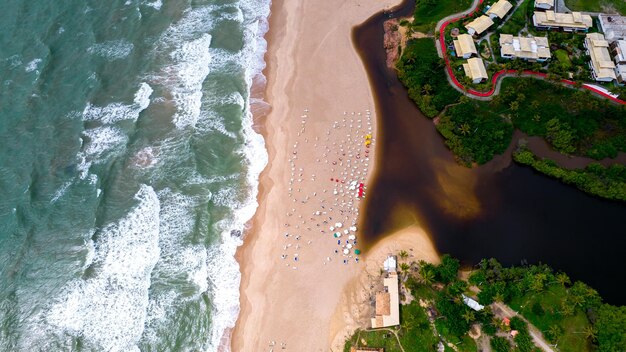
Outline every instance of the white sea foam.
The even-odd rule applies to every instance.
[[[27,64],[26,63],[25,71],[28,72],[32,72],[38,69],[39,64],[42,62],[42,59],[38,58],[31,61]]]
[[[159,257],[159,199],[151,187],[142,185],[135,197],[139,204],[123,218],[101,229],[95,242],[95,251],[91,267],[94,271],[87,279],[77,279],[69,283],[63,293],[52,305],[45,315],[45,319],[50,325],[59,329],[58,334],[66,334],[83,338],[88,349],[112,351],[139,351],[137,344],[143,332],[149,300],[148,296],[151,273]]]
[[[150,103],[150,97],[154,90],[146,83],[141,83],[139,89],[135,95],[133,104],[112,103],[103,107],[98,107],[88,103],[83,112],[83,120],[96,120],[106,124],[110,124],[124,120],[131,120],[135,121],[138,119],[140,112],[146,109]]]
[[[93,45],[87,49],[88,53],[97,55],[105,58],[111,61],[121,59],[126,57],[133,51],[134,45],[128,41],[122,40],[114,40],[106,42],[98,43]]]
[[[177,77],[177,84],[171,88],[173,97],[177,107],[177,111],[173,119],[174,124],[180,129],[191,126],[194,127],[200,114],[202,94],[202,84],[209,73],[211,57],[209,49],[212,37],[208,34],[204,34],[199,38],[190,42],[183,43],[182,47],[174,51],[171,55],[172,58],[177,64],[171,68]]]
[[[66,182],[56,191],[51,200],[50,203],[54,203],[63,196],[68,188],[68,187],[72,185],[72,182]]]
[[[243,122],[243,134],[246,142],[243,150],[248,164],[247,177],[249,188],[249,194],[245,203],[238,207],[234,214],[234,220],[220,222],[222,243],[209,251],[209,279],[214,287],[213,296],[214,309],[210,345],[213,349],[217,348],[225,330],[234,327],[239,313],[239,288],[241,277],[238,264],[234,258],[237,246],[242,244],[241,238],[232,236],[230,229],[243,229],[246,223],[254,214],[258,205],[256,198],[258,191],[258,176],[267,163],[267,154],[262,136],[256,133],[253,128],[253,120],[250,110],[250,100],[247,99],[244,112],[246,116]],[[243,65],[247,68],[245,77],[249,95],[253,80],[260,75],[266,64],[263,59],[267,46],[264,36],[268,29],[268,19],[270,7],[270,1],[263,2],[247,1],[241,3],[245,15],[249,16],[244,36],[246,43],[241,54]]]
[[[101,126],[96,128],[86,130],[82,133],[88,140],[84,142],[82,150],[78,156],[80,161],[77,168],[80,174],[80,179],[85,179],[88,175],[89,170],[92,164],[106,161],[111,152],[123,148],[127,142],[128,138],[119,128],[111,126]]]
[[[156,0],[152,2],[146,2],[145,5],[153,8],[158,11],[160,10],[163,4],[161,0]]]

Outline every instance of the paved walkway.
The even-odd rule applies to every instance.
[[[443,54],[446,50],[445,39],[445,29],[449,24],[460,20],[477,10],[477,7],[485,0],[474,0],[471,8],[463,12],[448,16],[437,23],[437,30],[439,33],[439,39],[436,44],[438,55],[445,60],[446,66],[446,72],[447,78],[453,87],[467,96],[476,99],[483,100],[487,100],[491,99],[493,95],[499,93],[500,81],[504,77],[516,76],[520,73],[514,70],[502,70],[497,72],[493,75],[491,80],[492,86],[491,90],[486,92],[482,92],[467,88],[460,83],[455,76],[452,70],[448,56]],[[622,105],[626,105],[626,101],[612,96],[591,86],[583,85],[581,89],[588,90],[597,95]],[[527,70],[521,75],[527,76],[531,76],[536,78],[545,79],[547,75],[543,73]],[[567,86],[574,87],[576,83],[570,80],[562,79],[560,83]]]

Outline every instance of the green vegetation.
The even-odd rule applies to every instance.
[[[534,344],[531,334],[541,332],[547,343],[556,344],[560,351],[576,352],[607,351],[626,351],[626,307],[617,307],[605,304],[595,290],[581,282],[572,282],[565,273],[555,272],[547,265],[537,265],[505,268],[494,259],[482,260],[466,281],[459,279],[459,261],[445,254],[440,265],[435,265],[423,262],[407,262],[408,257],[399,260],[414,269],[401,274],[402,282],[414,298],[410,303],[401,306],[401,326],[372,330],[358,330],[345,344],[344,351],[348,352],[351,346],[383,348],[388,352],[399,352],[402,348],[407,352],[436,351],[440,340],[449,351],[448,344],[454,344],[458,351],[478,351],[478,344],[468,333],[480,329],[485,343],[489,343],[495,352],[523,352],[540,351]],[[479,311],[473,310],[463,303],[462,294],[476,299],[486,307]],[[509,323],[505,322],[504,317],[509,317]]]
[[[626,201],[626,166],[616,164],[606,167],[596,163],[589,164],[585,169],[568,170],[560,167],[552,160],[538,158],[531,152],[525,149],[521,149],[513,154],[514,160],[521,164],[528,165],[540,172],[558,179],[565,183],[574,185],[578,188],[588,193],[609,199]]]
[[[450,86],[445,79],[445,64],[438,56],[432,39],[424,38],[422,39],[410,40],[404,50],[401,58],[396,65],[399,79],[408,89],[409,96],[418,106],[423,113],[429,117],[434,117],[447,105],[453,103],[458,100],[460,94]]]
[[[530,13],[530,17],[528,17],[529,12],[528,9],[533,7],[533,0],[524,0],[522,4],[514,11],[506,21],[506,23],[496,32],[517,35],[520,31],[526,27],[528,23],[532,23],[532,13]]]
[[[413,26],[414,30],[424,32],[432,31],[439,20],[449,15],[461,12],[467,10],[471,6],[472,2],[471,0],[417,0],[415,9]]]
[[[564,69],[568,70],[572,67],[572,63],[569,57],[569,55],[567,51],[563,49],[559,49],[554,52],[554,55],[559,63]]]
[[[516,78],[503,80],[500,94],[494,97],[490,104],[485,104],[484,109],[506,113],[511,119],[515,127],[530,135],[544,137],[556,150],[566,154],[583,155],[599,159],[617,156],[618,151],[626,151],[626,119],[623,118],[625,111],[624,106],[617,106],[593,96],[587,91],[579,91],[532,78]]]
[[[450,107],[440,120],[437,129],[446,140],[446,144],[455,154],[460,161],[467,165],[475,162],[482,164],[492,159],[494,155],[503,153],[510,143],[513,131],[512,123],[500,115],[489,110],[482,108],[482,104],[463,96],[460,103]]]
[[[581,282],[576,282],[572,285],[568,276],[563,273],[556,273],[546,265],[536,265],[525,267],[504,268],[494,259],[480,261],[479,269],[470,275],[469,282],[481,288],[478,298],[482,305],[495,301],[501,301],[508,304],[513,309],[520,312],[527,320],[540,330],[549,341],[558,345],[560,350],[572,352],[598,350],[602,351],[618,351],[626,349],[626,308],[602,304],[601,298],[596,291]],[[519,329],[519,321],[511,320],[511,329]],[[517,349],[522,350],[520,343],[516,337]]]
[[[565,4],[570,10],[575,11],[601,12],[612,9],[616,10],[622,14],[622,15],[626,15],[626,3],[622,0],[565,0]]]

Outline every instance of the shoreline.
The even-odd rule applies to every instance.
[[[365,264],[360,264],[352,254],[341,257],[331,259],[334,239],[298,230],[311,246],[295,254],[298,264],[282,265],[280,251],[284,240],[282,223],[292,207],[287,201],[287,186],[291,198],[291,183],[285,174],[291,164],[293,177],[295,157],[285,152],[290,146],[302,143],[306,123],[306,134],[317,141],[325,129],[328,136],[336,128],[364,129],[369,126],[370,110],[373,114],[372,129],[374,136],[370,157],[372,165],[357,159],[360,148],[347,142],[333,148],[347,148],[343,155],[357,153],[352,165],[361,165],[367,174],[360,176],[367,184],[376,172],[375,154],[377,129],[375,104],[370,80],[352,39],[352,28],[379,12],[391,8],[396,1],[358,3],[354,1],[338,5],[328,0],[321,3],[310,0],[299,3],[289,0],[277,0],[272,3],[266,40],[269,45],[265,54],[266,67],[263,73],[266,78],[265,99],[271,106],[265,116],[254,116],[254,129],[263,136],[268,154],[268,164],[259,177],[258,200],[259,205],[244,234],[244,241],[235,254],[241,273],[240,296],[240,313],[234,329],[225,334],[226,339],[232,334],[231,345],[233,351],[268,350],[280,343],[285,350],[327,351],[351,317],[344,312],[354,311],[354,303],[344,299],[351,294],[355,282],[365,270]],[[298,157],[307,161],[304,166],[322,175],[332,165],[314,167],[317,143],[315,148],[297,149]],[[345,202],[358,204],[352,206],[354,219],[365,204],[348,196]],[[321,190],[321,181],[317,180],[310,185],[302,185],[304,191]],[[332,200],[332,196],[319,194],[324,200]],[[438,256],[430,244],[430,256]],[[302,114],[301,131],[298,115]]]

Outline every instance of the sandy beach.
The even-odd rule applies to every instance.
[[[376,138],[376,112],[365,69],[351,42],[351,29],[379,11],[394,5],[396,1],[353,0],[340,3],[328,0],[280,0],[273,3],[268,37],[266,101],[272,106],[268,115],[262,117],[256,116],[255,125],[265,138],[270,160],[260,179],[259,207],[237,255],[242,274],[240,316],[232,335],[232,351],[320,351],[339,350],[346,334],[369,321],[368,284],[374,266],[379,265],[387,254],[402,248],[415,251],[415,259],[437,260],[437,254],[425,232],[415,226],[384,240],[366,253],[359,253],[359,213],[367,193],[367,184],[374,170]]]

